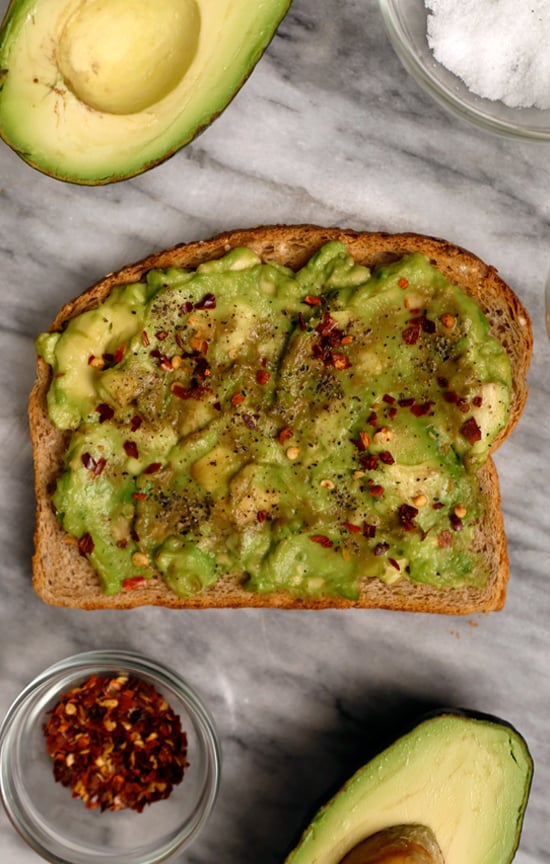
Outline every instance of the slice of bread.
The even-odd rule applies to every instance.
[[[61,469],[67,437],[53,426],[48,415],[46,397],[51,378],[51,368],[38,356],[36,381],[29,399],[30,430],[34,457],[36,502],[35,553],[33,557],[33,583],[37,594],[49,604],[87,609],[126,608],[149,604],[178,608],[250,607],[297,608],[361,607],[454,614],[495,611],[504,606],[509,570],[497,472],[490,457],[477,475],[486,511],[475,544],[489,563],[490,575],[483,588],[460,587],[443,589],[411,583],[402,579],[389,586],[376,579],[362,580],[359,598],[354,601],[332,596],[299,599],[284,591],[266,594],[247,591],[240,584],[239,574],[224,577],[201,593],[185,599],[178,598],[159,578],[153,578],[146,587],[109,596],[104,594],[94,570],[60,526],[51,503],[51,493]],[[325,243],[334,239],[343,242],[356,262],[371,267],[389,262],[412,252],[422,252],[445,277],[475,299],[490,322],[491,331],[505,349],[512,365],[513,381],[509,422],[493,442],[493,451],[508,437],[520,418],[527,396],[526,378],[532,352],[532,332],[529,317],[521,302],[495,271],[470,252],[443,240],[411,233],[358,232],[307,225],[290,226],[266,226],[224,233],[212,239],[173,247],[109,275],[63,307],[49,329],[60,331],[71,318],[101,302],[115,285],[139,281],[150,269],[175,266],[191,269],[208,260],[219,258],[235,247],[250,246],[265,262],[276,262],[297,270]]]

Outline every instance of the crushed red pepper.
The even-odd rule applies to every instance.
[[[49,712],[44,727],[47,751],[52,758],[55,780],[71,790],[73,798],[81,798],[87,809],[99,809],[103,812],[130,809],[141,812],[147,804],[167,798],[182,780],[187,766],[187,737],[181,726],[181,720],[154,686],[136,677],[120,675],[101,676],[93,675],[80,685],[61,695],[57,703]]]

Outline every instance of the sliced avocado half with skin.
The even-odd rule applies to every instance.
[[[264,52],[289,7],[291,0],[266,0],[260,4],[239,0],[229,3],[216,0],[20,0],[11,0],[0,31],[0,135],[29,164],[52,177],[80,184],[101,185],[134,176],[166,159],[196,136],[218,116],[241,87]]]
[[[285,864],[390,864],[419,862],[455,864],[510,864],[518,845],[534,767],[527,745],[521,735],[508,724],[494,717],[461,711],[434,715],[425,719],[359,770],[316,815]]]

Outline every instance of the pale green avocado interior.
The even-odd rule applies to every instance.
[[[59,429],[70,431],[70,441],[53,500],[64,529],[78,540],[109,594],[161,577],[182,598],[203,590],[225,575],[237,574],[246,590],[263,593],[284,590],[303,598],[334,596],[356,601],[361,582],[375,577],[389,585],[403,580],[444,588],[484,585],[488,566],[474,541],[484,507],[476,474],[509,414],[511,364],[476,303],[453,286],[419,254],[372,272],[352,260],[343,244],[329,242],[298,272],[263,262],[251,249],[237,249],[194,270],[151,271],[143,282],[115,287],[105,302],[71,320],[62,332],[41,334],[36,344],[53,373],[47,399],[51,419]]]
[[[264,51],[289,6],[290,0],[268,0],[259,4],[240,0],[229,3],[211,0],[11,0],[0,34],[0,131],[6,142],[34,167],[57,178],[85,184],[99,184],[132,176],[163,160],[192,139],[220,113],[241,86]]]
[[[433,832],[446,864],[509,864],[513,859],[519,840],[532,777],[532,761],[524,740],[513,728],[493,718],[448,714],[430,718],[399,739],[355,774],[335,796],[319,811],[305,831],[299,843],[286,860],[286,864],[339,864],[347,853],[363,840],[379,831],[398,825],[415,824],[425,825]]]

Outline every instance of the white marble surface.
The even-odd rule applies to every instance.
[[[550,862],[547,840],[550,822],[550,529],[548,440],[550,433],[550,357],[543,320],[543,285],[550,258],[550,146],[500,139],[454,120],[433,103],[406,74],[387,42],[375,0],[297,0],[250,80],[221,118],[184,151],[141,177],[105,188],[81,188],[56,182],[30,169],[5,146],[0,146],[0,528],[2,601],[0,605],[0,716],[29,678],[48,664],[76,651],[106,646],[136,649],[173,664],[200,690],[214,712],[223,747],[223,778],[216,810],[205,832],[178,861],[194,864],[280,864],[314,807],[384,742],[400,724],[428,707],[453,704],[494,713],[514,723],[529,743],[537,767],[516,864]],[[458,619],[366,611],[282,612],[260,610],[189,612],[150,609],[113,613],[53,609],[39,602],[30,585],[34,498],[25,402],[33,379],[35,334],[45,328],[61,304],[107,272],[176,242],[203,238],[220,230],[263,223],[305,221],[364,229],[411,230],[439,235],[465,246],[496,266],[524,301],[534,320],[535,352],[530,374],[530,399],[518,429],[497,455],[511,563],[511,582],[504,612]],[[3,864],[31,864],[36,860],[0,813],[0,859]]]

